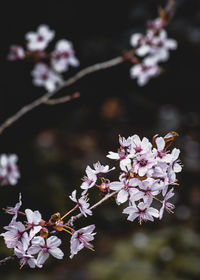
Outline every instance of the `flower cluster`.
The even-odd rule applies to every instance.
[[[177,134],[176,132],[170,132],[166,136],[162,137],[155,135],[152,143],[145,137],[142,139],[136,134],[127,138],[119,136],[119,142],[120,146],[117,152],[109,152],[107,157],[119,162],[119,176],[117,180],[112,182],[106,177],[108,173],[115,169],[115,167],[110,168],[108,165],[103,165],[99,162],[95,163],[92,168],[88,165],[86,169],[86,174],[80,187],[82,191],[81,197],[77,198],[77,190],[74,190],[69,197],[75,205],[74,207],[61,217],[60,213],[53,214],[48,221],[43,220],[39,211],[34,211],[27,209],[23,212],[19,211],[22,204],[21,199],[21,193],[19,196],[19,202],[13,207],[7,207],[6,212],[13,216],[9,225],[3,228],[7,231],[1,234],[8,248],[14,248],[14,253],[20,260],[20,266],[23,267],[26,263],[32,268],[37,267],[41,268],[50,255],[58,259],[62,259],[64,254],[60,248],[61,240],[55,235],[62,231],[66,232],[71,235],[70,246],[70,259],[85,247],[93,251],[93,246],[90,242],[94,240],[94,231],[96,225],[92,224],[76,230],[74,227],[74,221],[79,218],[93,215],[92,210],[110,198],[115,198],[117,204],[128,203],[122,212],[128,215],[127,220],[134,221],[137,217],[141,225],[143,221],[152,221],[156,218],[162,219],[164,211],[172,212],[175,206],[168,200],[174,196],[174,188],[177,184],[176,173],[181,172],[182,168],[179,158],[180,149],[174,148],[170,152],[169,148]],[[101,194],[101,199],[90,207],[89,198],[89,192],[97,187]],[[72,216],[65,224],[63,220],[76,210],[79,210],[79,214]],[[18,221],[19,215],[25,217],[25,221]]]
[[[149,22],[148,21],[146,33],[145,35],[138,33],[136,33],[131,36],[130,43],[135,50],[135,54],[139,59],[139,63],[131,67],[130,74],[132,78],[137,78],[138,86],[144,86],[148,82],[150,78],[160,75],[162,70],[158,63],[163,62],[169,60],[169,51],[177,49],[177,42],[173,39],[168,39],[166,30],[164,28],[165,22],[162,18],[158,18],[153,21]]]
[[[115,192],[116,200],[117,204],[122,204],[128,201],[128,205],[123,211],[124,214],[128,214],[128,220],[132,221],[138,218],[140,224],[144,221],[148,220],[152,221],[156,218],[162,219],[164,211],[172,212],[174,205],[167,201],[174,196],[174,186],[178,185],[176,177],[176,173],[181,172],[182,168],[179,158],[180,150],[175,147],[171,152],[168,150],[177,134],[176,132],[170,132],[164,137],[154,136],[152,144],[145,136],[142,140],[137,134],[126,138],[119,136],[119,140],[120,146],[117,152],[111,152],[106,156],[109,158],[118,161],[121,172],[118,180],[112,182],[107,178],[101,176],[115,168],[109,169],[109,166],[102,166],[100,163],[94,164],[94,170],[88,165],[86,169],[86,175],[83,179],[82,187],[84,196],[93,187],[97,186],[104,194],[113,191]],[[102,182],[98,185],[98,178]]]
[[[36,63],[33,70],[31,74],[33,78],[33,84],[37,86],[42,86],[48,91],[54,91],[57,85],[58,85],[62,82],[62,78],[60,74],[68,70],[68,68],[70,65],[74,67],[78,66],[79,62],[75,56],[72,43],[70,41],[63,39],[57,42],[53,51],[47,53],[46,49],[55,36],[55,32],[49,29],[48,25],[40,25],[36,32],[29,32],[25,35],[26,43],[25,49],[23,46],[13,45],[10,48],[10,52],[8,55],[8,59],[12,61],[21,60],[28,58],[31,58]]]
[[[128,220],[133,221],[138,217],[140,224],[144,221],[148,220],[153,221],[155,217],[161,219],[165,208],[170,213],[175,206],[166,201],[174,195],[173,187],[169,190],[170,186],[174,186],[177,185],[176,173],[180,172],[182,168],[178,159],[180,151],[179,149],[175,148],[170,152],[168,149],[177,133],[173,132],[169,132],[164,138],[156,135],[153,139],[153,144],[145,137],[141,140],[138,135],[134,135],[126,139],[122,137],[119,137],[120,147],[117,153],[111,152],[106,156],[112,159],[119,160],[121,172],[118,181],[110,182],[109,189],[117,191],[117,195],[116,200],[118,204],[120,204],[128,201],[128,206],[123,211],[124,214],[128,214]],[[155,200],[161,203],[161,207],[159,210],[152,206],[152,205]]]
[[[17,164],[18,157],[14,154],[9,155],[3,154],[1,155],[0,156],[0,184],[3,185],[9,185],[7,184],[13,185],[17,184],[17,182],[20,176],[20,174],[16,162]]]

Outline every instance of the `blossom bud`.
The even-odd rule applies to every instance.
[[[48,229],[45,227],[43,227],[40,231],[40,236],[44,238],[47,238],[49,233]]]

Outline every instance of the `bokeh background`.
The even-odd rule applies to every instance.
[[[200,58],[200,0],[177,0],[175,17],[167,29],[169,37],[177,40],[179,45],[178,50],[171,52],[170,60],[164,65],[165,71],[163,75],[150,81],[144,88],[138,87],[136,81],[129,78],[130,63],[128,63],[90,75],[69,88],[64,89],[58,96],[80,90],[81,98],[65,104],[49,107],[43,105],[28,114],[5,131],[0,137],[0,153],[16,153],[19,157],[21,179],[15,187],[5,186],[0,189],[1,196],[0,207],[13,206],[18,199],[18,193],[22,191],[23,209],[29,208],[40,211],[45,219],[57,211],[63,213],[72,206],[68,198],[73,189],[79,187],[86,166],[99,160],[104,164],[113,164],[105,157],[108,151],[115,151],[118,146],[118,134],[125,136],[137,134],[151,138],[155,134],[165,135],[168,131],[175,130],[181,135],[175,140],[175,146],[181,149],[181,159],[184,165],[183,173],[178,174],[180,185],[177,189],[175,198],[176,210],[174,215],[165,214],[163,220],[153,223],[145,223],[141,228],[137,222],[129,223],[113,201],[95,210],[93,217],[76,222],[77,227],[95,223],[97,228],[94,253],[86,249],[81,251],[73,260],[69,260],[69,238],[64,234],[60,234],[63,241],[62,248],[66,255],[62,261],[49,258],[43,269],[30,270],[27,266],[20,271],[16,259],[0,267],[0,279],[5,280],[34,280],[47,279],[62,280],[67,279],[76,280],[127,280],[131,279],[142,280],[200,280],[200,229],[199,224],[200,182],[200,112],[199,108],[200,76],[199,66]],[[22,62],[10,63],[6,59],[10,44],[21,44],[24,40],[24,34],[44,23],[57,32],[55,41],[64,38],[72,41],[80,64],[79,70],[72,68],[65,74],[66,79],[84,67],[118,56],[122,50],[130,48],[129,42],[131,34],[135,32],[144,32],[146,21],[156,17],[158,4],[165,4],[165,1],[150,0],[114,1],[69,1],[2,1],[1,6],[1,42],[0,63],[1,71],[0,118],[1,122],[25,105],[43,94],[45,90],[33,86],[30,75],[33,65]],[[3,258],[12,253],[6,248],[2,238],[0,242],[0,257]],[[11,217],[0,211],[1,231]]]

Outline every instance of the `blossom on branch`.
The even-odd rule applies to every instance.
[[[31,74],[33,77],[33,84],[36,86],[43,87],[48,91],[50,92],[55,90],[57,86],[58,85],[60,84],[62,80],[60,76],[49,68],[45,63],[37,63],[34,68]]]
[[[50,41],[52,41],[55,35],[55,32],[49,29],[50,28],[46,25],[40,25],[37,30],[36,32],[28,32],[25,36],[25,37],[27,41],[27,49],[31,51],[43,51],[48,45]]]
[[[93,240],[94,240],[94,235],[97,233],[91,233],[94,231],[95,227],[95,225],[92,225],[85,227],[78,230],[74,232],[71,238],[70,244],[71,244],[70,248],[71,252],[70,258],[74,258],[72,257],[85,247],[89,249],[93,250],[93,245],[89,242]]]

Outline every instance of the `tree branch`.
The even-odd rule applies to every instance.
[[[12,260],[16,257],[13,253],[13,255],[7,257],[1,260],[0,261],[0,266],[4,264],[8,261]]]
[[[54,105],[53,103],[49,102],[49,98],[50,98],[60,91],[60,90],[64,88],[72,85],[85,76],[92,73],[118,65],[125,61],[123,57],[119,56],[110,60],[87,67],[84,69],[80,71],[72,77],[67,80],[62,82],[54,91],[45,93],[43,96],[37,99],[21,108],[18,112],[9,118],[4,122],[0,125],[0,134],[7,128],[10,126],[27,113],[42,104],[48,103],[49,104]],[[56,101],[55,104],[57,104]]]

